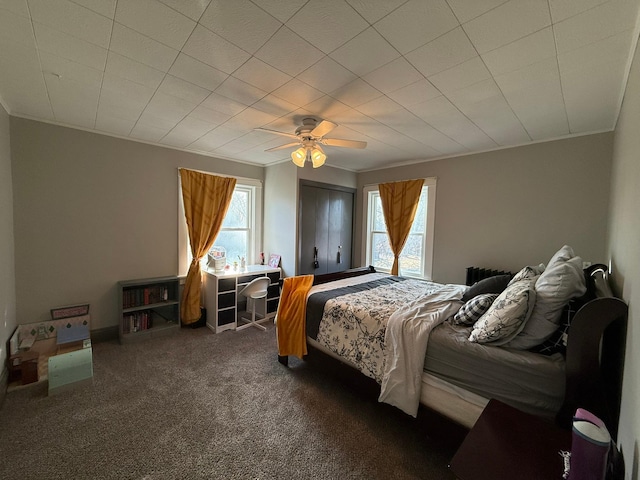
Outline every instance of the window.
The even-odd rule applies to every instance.
[[[240,257],[245,257],[247,265],[259,262],[258,255],[261,248],[260,238],[262,185],[260,181],[246,178],[237,178],[231,202],[220,231],[214,243],[215,246],[221,246],[225,248],[228,263],[240,262]],[[185,275],[192,259],[186,222],[184,215],[181,190],[179,190],[179,256],[179,271]],[[207,260],[205,255],[203,262],[203,268]]]
[[[432,267],[433,239],[433,232],[435,208],[436,178],[429,178],[425,180],[414,221],[399,260],[399,275],[431,279]],[[364,231],[366,236],[364,243],[366,247],[365,253],[367,265],[372,265],[379,271],[390,272],[394,257],[389,243],[378,186],[374,185],[364,188],[364,215],[366,223]]]

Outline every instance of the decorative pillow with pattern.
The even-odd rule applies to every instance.
[[[526,266],[521,269],[518,273],[516,273],[509,283],[511,284],[521,280],[530,279],[535,277],[543,273],[545,269],[545,265],[541,263],[537,266]]]
[[[481,294],[471,299],[462,306],[453,318],[453,324],[460,325],[471,326],[487,311],[498,296],[498,294]]]
[[[479,343],[489,343],[493,345],[501,345],[508,342],[518,334],[523,328],[530,315],[535,303],[536,294],[534,286],[538,276],[531,279],[525,279],[510,285],[498,296],[489,309],[474,325],[468,341]]]

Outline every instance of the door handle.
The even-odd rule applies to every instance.
[[[314,247],[314,260],[313,265],[315,269],[317,269],[319,268],[318,255],[318,251],[317,247]]]
[[[342,263],[341,256],[341,250],[342,246],[340,244],[338,247],[337,258],[337,262],[338,264]]]

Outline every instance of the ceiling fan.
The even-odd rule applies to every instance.
[[[294,139],[296,141],[264,150],[268,152],[298,146],[300,147],[291,153],[292,162],[299,167],[303,167],[306,161],[310,161],[315,169],[324,164],[327,157],[321,145],[349,148],[364,149],[368,143],[361,141],[325,138],[327,134],[337,127],[335,123],[325,120],[318,123],[316,119],[312,117],[307,117],[302,120],[302,125],[296,129],[294,134],[288,133],[262,128],[257,128],[256,130],[279,135]]]

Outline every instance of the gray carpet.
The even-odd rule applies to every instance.
[[[266,333],[253,329],[216,335],[206,328],[180,330],[176,335],[127,345],[110,342],[93,344],[94,384],[49,397],[45,383],[8,393],[0,411],[0,479],[422,479],[454,479],[447,466],[455,449],[420,415],[415,420],[394,408],[377,402],[375,386],[348,371],[323,364],[314,356],[306,363],[293,358],[288,369],[276,361],[275,333],[272,325]]]

